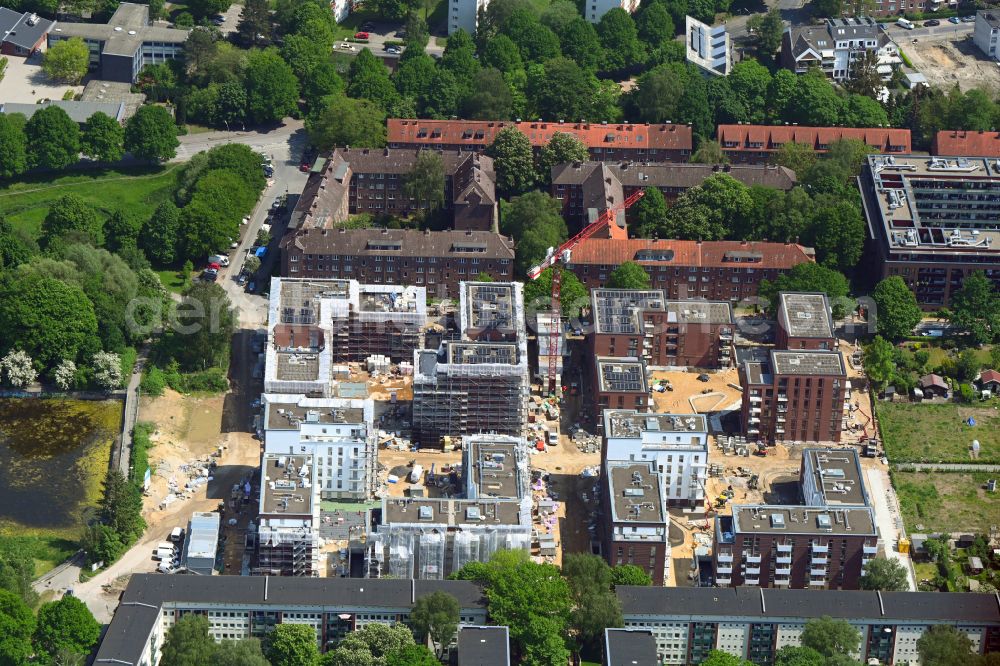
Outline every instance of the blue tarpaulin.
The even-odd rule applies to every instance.
[[[255,252],[255,256],[259,258],[263,258],[265,255],[267,251],[267,247],[265,246],[261,246],[263,247],[258,247]]]
[[[971,426],[975,426],[976,425],[976,421],[973,417],[969,417],[967,420],[967,425]]]

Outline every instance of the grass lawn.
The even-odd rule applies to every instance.
[[[893,462],[953,462],[966,463],[972,461],[970,452],[971,442],[975,439],[981,443],[979,462],[1000,463],[1000,414],[995,407],[970,406],[949,404],[880,403],[877,408],[888,459]],[[972,427],[964,424],[971,415],[978,425]]]
[[[158,205],[173,194],[181,165],[176,164],[163,167],[142,167],[134,169],[108,170],[90,170],[53,177],[44,175],[34,176],[13,182],[0,183],[0,214],[16,227],[24,228],[34,235],[39,235],[42,222],[52,202],[66,194],[77,194],[108,217],[116,209],[124,209],[140,217],[149,217]]]
[[[24,528],[19,526],[17,530],[17,536],[0,534],[0,551],[10,548],[23,549],[28,550],[35,561],[35,577],[40,576],[67,560],[78,550],[77,540],[69,538],[70,535],[61,535],[56,532],[50,532],[39,530],[35,533],[31,531],[26,536]]]
[[[169,291],[175,293],[181,293],[185,285],[183,280],[179,278],[179,269],[174,268],[155,271],[164,287]]]
[[[997,476],[988,472],[966,473],[919,472],[903,472],[893,471],[893,484],[898,494],[906,527],[909,532],[933,532],[938,531],[987,533],[991,525],[995,525],[1000,514],[1000,493],[987,493],[983,487],[988,479]]]

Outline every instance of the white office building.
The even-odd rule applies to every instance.
[[[661,490],[668,506],[699,507],[705,498],[708,451],[708,425],[704,415],[690,414],[681,415],[642,413],[632,410],[607,410],[603,411],[604,427],[603,461],[655,461],[661,482]]]

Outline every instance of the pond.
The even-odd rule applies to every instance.
[[[120,401],[93,401],[62,399],[0,399],[0,533],[10,535],[29,533],[60,533],[68,538],[77,538],[89,514],[99,501],[104,477],[109,465],[112,444],[121,427],[122,405]]]

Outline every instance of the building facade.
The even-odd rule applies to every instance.
[[[608,409],[603,412],[603,440],[602,460],[607,461],[623,461],[654,462],[659,475],[662,495],[667,505],[691,508],[699,507],[704,500],[708,453],[708,423],[703,415],[644,414],[630,409]]]
[[[486,11],[490,0],[452,0],[449,6],[448,21],[448,34],[450,35],[461,29],[473,37],[476,33],[480,13]]]
[[[278,578],[258,576],[190,576],[135,574],[130,579],[108,629],[102,638],[94,663],[132,664],[136,666],[156,666],[168,631],[178,619],[189,614],[203,615],[208,619],[210,636],[216,641],[252,638],[263,639],[278,624],[301,624],[314,628],[318,647],[325,652],[349,633],[373,623],[386,624],[406,622],[416,600],[437,591],[445,592],[459,600],[459,626],[486,624],[486,601],[480,586],[466,581],[392,580],[371,580],[340,578]]]
[[[845,620],[861,633],[859,650],[852,658],[864,664],[874,660],[884,664],[901,665],[918,663],[917,640],[934,625],[952,625],[970,638],[974,651],[980,654],[1000,651],[1000,609],[994,594],[950,594],[931,592],[898,592],[762,589],[739,587],[728,589],[696,587],[619,587],[615,589],[621,603],[626,628],[649,631],[655,636],[660,665],[699,664],[711,650],[718,649],[761,666],[772,666],[776,651],[785,646],[800,646],[805,622],[826,615]]]
[[[630,564],[643,569],[657,586],[662,586],[669,580],[668,571],[671,559],[668,535],[670,522],[656,465],[653,461],[639,462],[607,461],[601,479],[602,489],[603,533],[602,548],[605,558],[611,566]]]
[[[855,139],[863,142],[881,154],[904,155],[911,153],[911,132],[907,129],[826,127],[745,125],[718,125],[717,137],[723,151],[732,163],[764,163],[770,160],[783,144],[791,142],[803,144],[822,154],[827,151],[831,143],[844,139]]]
[[[645,363],[640,359],[633,357],[606,357],[596,356],[593,360],[593,377],[589,384],[593,393],[592,407],[595,414],[601,414],[604,409],[633,409],[640,412],[648,412],[652,404],[646,377],[647,371]]]
[[[897,45],[872,17],[850,17],[846,18],[828,18],[822,26],[812,25],[787,27],[783,36],[781,54],[782,66],[798,74],[802,74],[813,68],[818,68],[837,82],[843,82],[856,76],[857,67],[873,65],[884,82],[890,80],[893,73],[902,63]]]
[[[1000,212],[991,206],[1000,194],[1000,173],[995,160],[981,158],[868,155],[859,180],[868,233],[866,260],[880,266],[879,277],[900,276],[914,292],[918,302],[925,310],[935,310],[949,305],[952,296],[971,272],[982,271],[1000,287]]]
[[[281,241],[282,257],[282,276],[287,277],[333,279],[355,279],[362,283],[414,285],[426,288],[429,297],[444,298],[457,295],[460,282],[485,274],[498,281],[510,280],[513,276],[514,247],[511,240],[499,234],[480,231],[428,231],[391,229],[322,229],[314,228],[287,234]]]
[[[757,299],[760,280],[772,281],[798,264],[814,261],[814,250],[797,244],[729,241],[691,241],[636,239],[618,240],[591,237],[581,242],[573,250],[566,264],[586,286],[592,289],[605,287],[613,270],[626,261],[633,261],[641,265],[650,276],[652,289],[662,290],[670,300],[701,300],[737,302]]]
[[[973,42],[986,56],[995,60],[1000,60],[997,49],[997,42],[1000,35],[1000,14],[991,10],[982,10],[977,12],[973,35]],[[974,153],[958,153],[962,155],[974,155]]]
[[[688,162],[693,146],[692,128],[688,125],[672,124],[586,123],[529,121],[423,120],[390,118],[387,122],[387,145],[391,148],[405,148],[410,149],[428,147],[446,151],[453,150],[483,152],[493,141],[500,130],[511,127],[517,129],[528,138],[537,153],[557,133],[568,133],[582,141],[595,161],[633,160],[639,162]],[[617,5],[613,2],[605,11]]]
[[[98,79],[134,84],[142,68],[148,65],[160,64],[183,57],[183,48],[189,34],[188,30],[161,27],[153,25],[150,19],[148,5],[123,2],[117,8],[107,24],[69,23],[57,22],[47,34],[48,48],[63,40],[79,38],[85,42],[90,52],[90,67],[98,71]]]
[[[32,12],[19,13],[5,7],[0,7],[0,55],[7,56],[19,56],[26,57],[42,49],[46,42],[46,36],[53,26],[54,22],[43,18]]]
[[[737,352],[741,384],[743,388],[741,416],[748,439],[769,444],[778,441],[805,442],[840,442],[849,395],[845,364],[841,352],[804,350],[791,351],[775,350],[765,351],[761,348],[746,348]]]
[[[735,329],[731,305],[728,301],[669,301],[662,290],[634,290],[594,289],[591,293],[592,328],[588,333],[588,348],[593,356],[641,358],[650,368],[683,367],[720,368],[731,366],[732,344]]]
[[[256,549],[256,561],[251,561],[251,571],[254,575],[319,577],[319,538],[320,506],[315,467],[316,461],[311,455],[294,455],[263,454],[261,468],[261,486],[257,529],[255,533]]]

